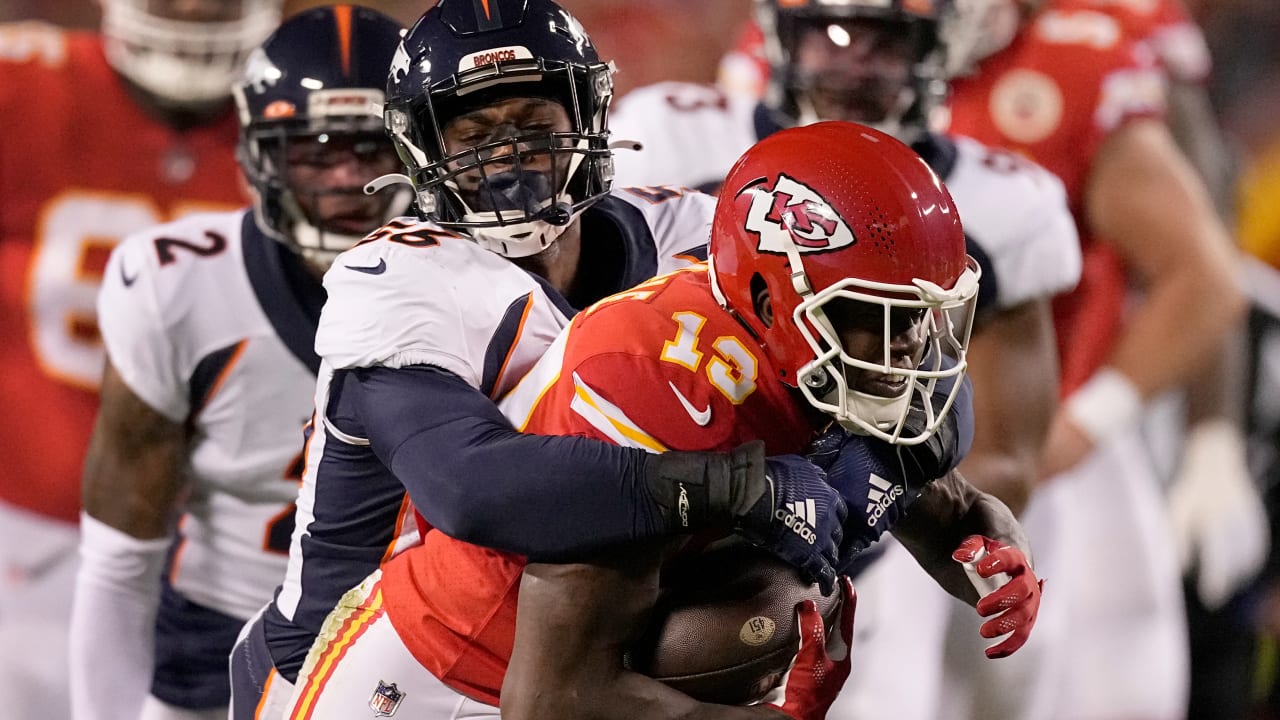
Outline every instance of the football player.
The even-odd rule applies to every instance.
[[[777,2],[762,0],[755,5],[771,74],[764,99],[688,84],[661,84],[633,92],[621,101],[611,125],[618,137],[638,140],[642,151],[617,154],[618,178],[635,183],[666,175],[686,184],[716,184],[737,154],[757,138],[783,127],[827,118],[867,122],[910,143],[946,182],[962,215],[970,254],[983,265],[983,279],[969,360],[976,398],[976,442],[962,469],[966,477],[1020,513],[1028,502],[1056,397],[1057,353],[1050,316],[1050,298],[1072,287],[1081,272],[1078,241],[1061,182],[1034,163],[963,137],[929,132],[929,120],[945,93],[943,23],[949,19],[945,2]],[[855,653],[868,660],[847,684],[835,711],[857,716],[917,719],[935,718],[942,700],[942,640],[953,605],[973,621],[971,608],[948,600],[899,544],[882,542],[885,556],[856,577],[860,593],[860,630],[855,637]],[[1036,541],[1046,524],[1027,518],[1043,574],[1055,577],[1054,557]],[[1051,635],[1066,629],[1052,602],[1040,623]],[[1040,631],[1031,653],[1049,646]]]
[[[947,588],[973,602],[978,596],[951,554],[969,533],[982,533],[1015,579],[998,596],[1008,598],[1008,638],[999,653],[1016,651],[1033,622],[1040,595],[1016,522],[1006,508],[953,475],[929,485],[932,476],[904,470],[893,443],[909,446],[929,439],[940,418],[904,428],[911,399],[931,395],[945,404],[964,389],[965,323],[950,320],[971,314],[978,283],[950,197],[932,172],[908,148],[880,133],[852,124],[826,123],[773,135],[746,153],[722,191],[712,232],[710,263],[661,276],[582,311],[501,406],[525,430],[592,437],[658,454],[675,449],[728,449],[746,440],[763,439],[769,452],[801,452],[833,421],[855,434],[837,433],[829,478],[853,508],[844,546],[854,556],[891,528],[899,529]],[[706,705],[622,668],[622,650],[635,641],[654,602],[662,553],[651,543],[609,552],[588,564],[531,564],[520,582],[526,559],[481,548],[431,530],[420,545],[401,554],[343,599],[305,665],[290,717],[348,717],[369,702],[371,688],[394,683],[402,708],[423,717],[495,716],[501,690],[503,717],[556,718],[779,717],[774,711]],[[849,668],[847,651],[824,658],[821,643],[808,636],[782,697],[767,703],[793,718],[823,718]],[[901,220],[874,239],[866,234],[884,213]],[[820,618],[808,618],[814,637],[823,638]]]
[[[831,588],[845,505],[819,469],[793,455],[767,460],[758,444],[729,452],[655,455],[586,438],[522,435],[491,401],[513,388],[578,307],[703,258],[714,204],[711,198],[674,187],[615,189],[605,121],[611,99],[611,73],[576,20],[549,0],[445,0],[425,13],[404,39],[391,70],[385,120],[426,219],[391,222],[340,258],[324,278],[328,296],[315,343],[322,360],[313,425],[286,578],[271,604],[244,631],[232,657],[233,713],[238,718],[278,716],[322,624],[343,594],[431,528],[475,544],[543,559],[568,557],[619,542],[730,524]],[[918,447],[945,468],[959,459],[959,445],[930,442]],[[799,522],[791,503],[811,501],[815,512]]]
[[[236,124],[229,91],[239,63],[278,23],[281,0],[245,0],[235,3],[177,0],[101,0],[101,32],[72,32],[34,21],[0,26],[0,236],[0,356],[0,399],[12,410],[0,422],[7,452],[0,476],[0,648],[0,706],[16,716],[67,716],[66,667],[67,628],[75,571],[81,469],[93,422],[104,357],[96,320],[95,296],[110,249],[125,235],[197,210],[232,209],[246,202],[235,169]]]
[[[319,278],[337,253],[408,208],[409,193],[392,189],[366,197],[363,185],[401,166],[380,119],[385,81],[401,28],[395,21],[373,10],[337,4],[292,16],[252,54],[234,93],[241,123],[240,164],[256,198],[251,209],[195,215],[129,236],[111,256],[98,303],[107,359],[98,418],[86,460],[80,567],[72,616],[71,684],[74,718],[226,718],[229,700],[227,658],[240,628],[270,597],[285,568],[301,465],[301,427],[310,414],[319,360],[312,347],[324,295]]]
[[[1061,682],[1047,683],[1037,702],[1008,716],[1042,718],[1173,718],[1185,715],[1187,680],[1186,632],[1175,547],[1154,470],[1136,430],[1145,402],[1156,394],[1193,381],[1239,317],[1243,304],[1235,283],[1230,241],[1206,192],[1160,118],[1164,107],[1163,81],[1146,45],[1134,42],[1115,14],[1079,7],[1079,0],[972,0],[963,4],[953,43],[955,69],[966,74],[953,82],[951,129],[1011,148],[1045,165],[1063,179],[1083,237],[1084,271],[1079,287],[1055,303],[1063,397],[1052,423],[1040,470],[1053,489],[1062,561],[1107,555],[1108,563],[1061,567],[1071,631],[1052,652],[1063,659]],[[1027,686],[1005,678],[1002,687]],[[1177,352],[1169,352],[1169,339],[1177,338]],[[1130,285],[1141,291],[1130,301]]]

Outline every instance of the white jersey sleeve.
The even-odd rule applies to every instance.
[[[535,278],[505,259],[431,223],[397,221],[358,246],[339,255],[323,279],[329,297],[320,318],[315,351],[334,369],[380,366],[395,368],[426,363],[447,370],[475,387],[483,388],[495,337],[506,330],[514,335],[503,345],[509,354],[498,360],[518,365],[513,354],[534,346],[540,355],[568,319]]]
[[[678,82],[665,82],[636,89],[621,98],[610,113],[610,131],[613,142],[633,140],[644,146],[638,151],[615,149],[615,186],[672,184],[698,187],[717,186],[742,153],[756,141],[753,117],[759,99],[749,95],[731,94],[713,86]]]
[[[1048,297],[1071,290],[1079,280],[1082,261],[1078,235],[1062,182],[1055,175],[1030,161],[1002,150],[993,150],[969,138],[954,137],[958,153],[955,167],[945,181],[959,211],[965,233],[988,257],[990,267],[982,282],[993,283],[996,289],[996,307],[1004,309],[1035,299]]]
[[[107,266],[98,299],[99,326],[110,361],[130,389],[151,407],[176,423],[186,420],[189,410],[188,378],[200,359],[223,339],[234,343],[236,333],[195,325],[188,321],[201,294],[200,286],[208,283],[201,265],[183,261],[185,255],[214,256],[233,252],[238,243],[244,211],[227,213],[199,214],[131,235],[114,249]]]
[[[705,247],[709,241],[716,203],[715,197],[686,187],[659,185],[642,187],[625,187],[614,189],[613,195],[639,210],[652,238],[657,258],[656,274],[663,274],[705,259]]]

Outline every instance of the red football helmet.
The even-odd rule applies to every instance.
[[[929,401],[922,403],[928,419],[923,430],[912,435],[903,431],[913,394],[931,396],[940,378],[956,378],[944,413],[960,388],[979,275],[977,263],[967,256],[960,220],[948,191],[927,164],[907,146],[884,133],[853,123],[825,122],[780,131],[756,144],[731,169],[720,192],[710,243],[713,290],[721,304],[735,313],[755,334],[785,383],[799,388],[809,402],[851,430],[905,445],[926,441],[942,420]],[[859,307],[881,339],[873,351],[851,355],[843,334],[849,307]],[[755,303],[761,289],[768,289],[771,319],[762,318]],[[866,392],[864,377],[878,377],[878,392]]]

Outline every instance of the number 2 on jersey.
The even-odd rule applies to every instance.
[[[730,334],[715,339],[710,345],[713,354],[705,364],[705,372],[711,384],[735,405],[742,403],[757,387],[758,360],[739,339]],[[661,359],[697,372],[706,353],[699,349],[700,335],[707,318],[692,312],[683,311],[672,314],[672,318],[677,324],[676,336],[664,343]]]

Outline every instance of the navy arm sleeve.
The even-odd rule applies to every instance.
[[[460,540],[545,560],[566,559],[616,543],[661,534],[665,529],[645,481],[646,452],[586,438],[521,434],[486,396],[449,372],[425,365],[397,369],[369,368],[345,371],[340,390],[347,411],[355,410],[376,456],[405,486],[419,512],[434,527]]]

